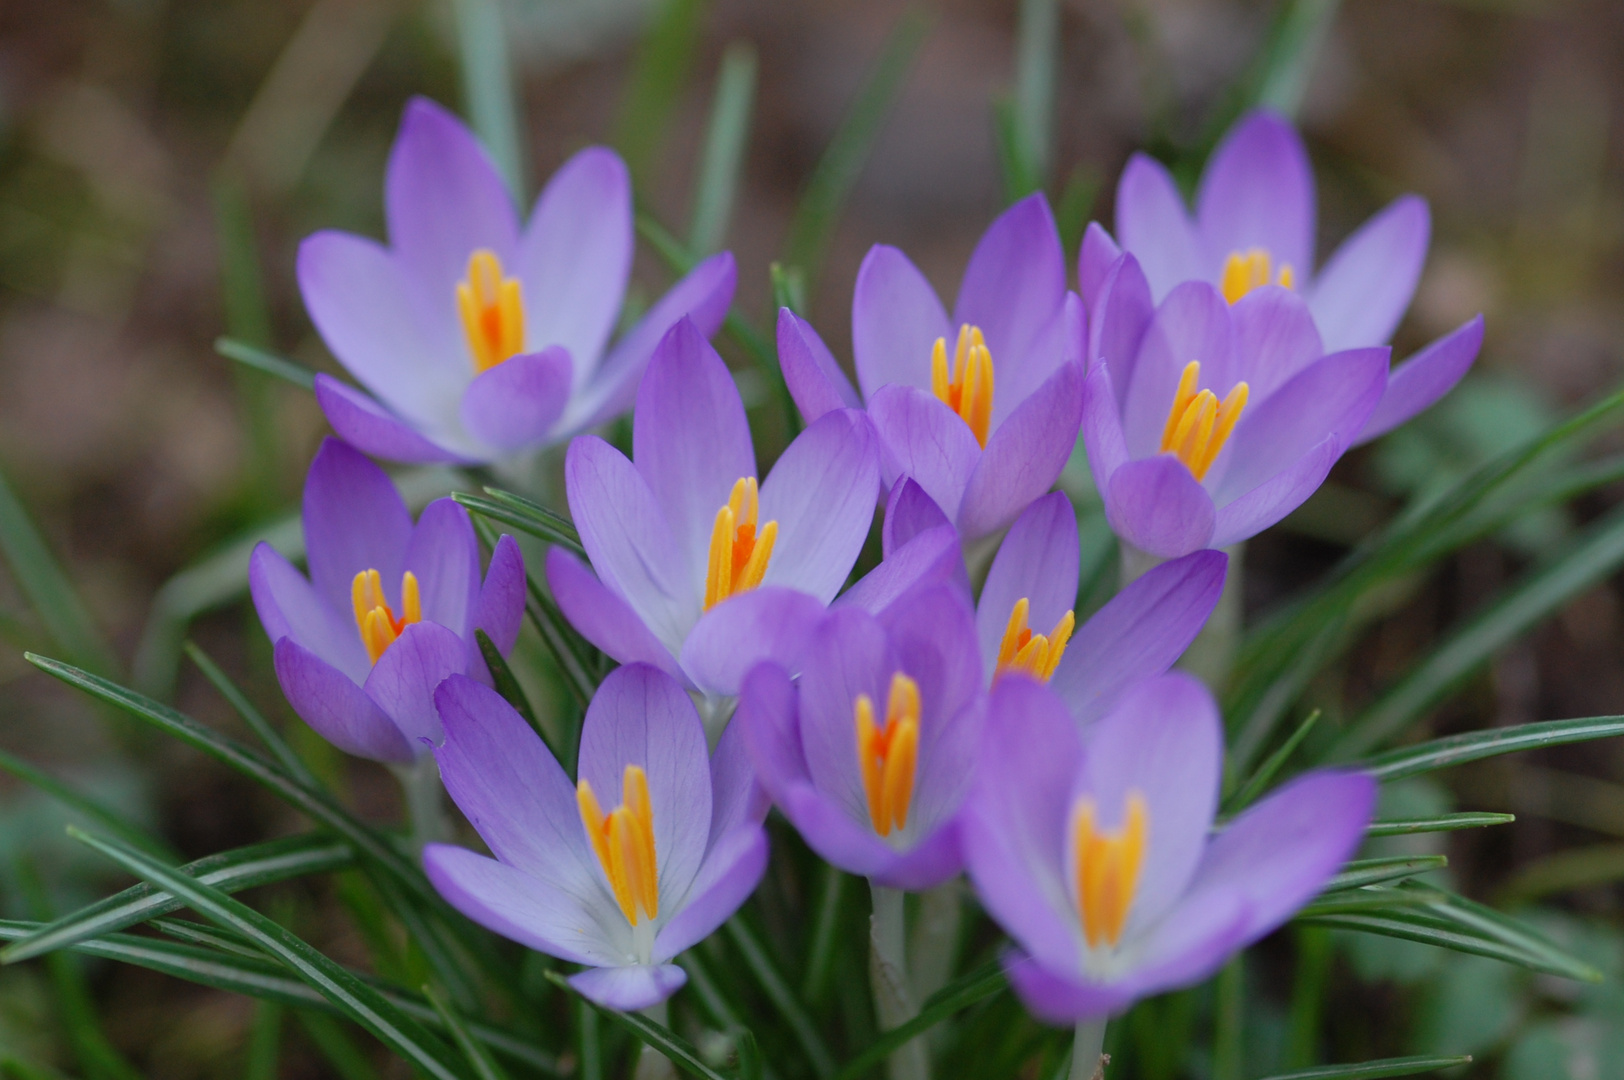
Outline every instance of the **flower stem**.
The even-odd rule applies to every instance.
[[[1082,1021],[1076,1024],[1070,1074],[1070,1080],[1103,1080],[1110,1058],[1102,1053],[1107,1023],[1105,1017],[1096,1020]]]
[[[946,984],[958,959],[963,906],[961,898],[963,879],[956,877],[921,894],[916,922],[909,939],[909,968],[910,984],[917,1001],[923,1003]]]
[[[918,1013],[907,979],[904,892],[871,882],[873,909],[871,924],[871,954],[870,973],[877,1015],[882,1031],[900,1026]],[[925,1041],[917,1037],[893,1053],[888,1064],[889,1080],[929,1080],[929,1063]]]
[[[452,835],[451,821],[446,813],[437,762],[431,752],[419,755],[413,763],[392,765],[392,769],[401,783],[414,853],[420,853],[427,844],[448,841]]]
[[[641,1049],[633,1080],[675,1080],[676,1072],[670,1060],[657,1050],[645,1044]],[[669,1006],[667,1001],[662,1001],[642,1011],[642,1016],[662,1026],[669,1026]]]

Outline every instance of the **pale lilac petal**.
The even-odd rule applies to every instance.
[[[444,735],[434,700],[435,690],[447,677],[466,672],[469,656],[466,642],[454,632],[437,623],[421,622],[407,626],[379,658],[365,682],[364,690],[393,721],[412,746],[421,752],[427,749],[422,743],[438,744]]]
[[[834,357],[810,323],[785,307],[778,312],[777,339],[780,364],[787,386],[806,423],[811,424],[831,410],[842,408],[862,408],[861,399]]]
[[[1208,365],[1203,363],[1204,385],[1209,385],[1221,396],[1237,381],[1248,381],[1251,403],[1260,402],[1326,352],[1308,306],[1298,294],[1278,286],[1270,285],[1254,289],[1230,307],[1236,333],[1232,369],[1227,372],[1208,371]]]
[[[962,556],[957,531],[945,524],[928,530],[910,539],[834,601],[834,606],[852,606],[876,615],[914,590],[937,584],[953,584],[965,596],[969,596],[969,582]]]
[[[815,597],[792,588],[765,586],[727,599],[704,614],[690,632],[681,652],[681,667],[694,686],[710,695],[737,695],[745,675],[759,662],[768,659],[796,672],[813,628],[825,611],[824,604]]]
[[[287,636],[338,669],[357,684],[364,681],[371,664],[352,619],[346,612],[335,611],[315,590],[309,581],[268,544],[262,542],[253,549],[250,561],[249,580],[252,598],[267,635],[273,644]]]
[[[914,387],[928,392],[931,385],[932,348],[938,339],[945,339],[951,357],[955,337],[946,312],[930,284],[901,250],[885,245],[875,245],[865,258],[857,276],[852,307],[852,335],[856,372],[865,399],[871,401],[882,386]]]
[[[1322,483],[1342,451],[1342,446],[1333,435],[1329,437],[1274,477],[1220,508],[1214,525],[1211,546],[1223,547],[1245,540],[1274,524],[1301,505]]]
[[[1102,715],[1124,689],[1142,680],[1167,672],[1198,635],[1222,593],[1229,558],[1223,552],[1204,550],[1156,566],[1131,583],[1077,629],[1049,685],[1062,697],[1078,722],[1085,725]]]
[[[1197,196],[1197,220],[1211,263],[1205,273],[1216,276],[1228,254],[1258,247],[1269,253],[1276,269],[1288,264],[1301,281],[1312,275],[1316,200],[1312,169],[1300,139],[1287,121],[1262,110],[1243,118],[1221,141],[1204,171]]]
[[[387,460],[413,464],[471,463],[490,456],[465,438],[449,436],[445,430],[437,430],[432,439],[390,412],[365,394],[324,373],[316,373],[313,393],[333,430],[348,443],[369,454]]]
[[[1029,955],[1013,950],[1003,956],[1003,966],[1006,977],[1024,1007],[1042,1022],[1056,1026],[1069,1026],[1083,1021],[1101,1019],[1123,1011],[1135,998],[1132,989],[1121,985],[1090,983],[1075,980],[1052,971]]]
[[[911,476],[901,476],[891,487],[886,500],[882,530],[882,556],[886,558],[918,535],[940,526],[951,524],[946,514]]]
[[[1090,221],[1083,236],[1078,259],[1079,292],[1090,315],[1097,311],[1096,303],[1109,270],[1123,252],[1104,227],[1097,222]]]
[[[404,558],[405,569],[413,573],[419,584],[423,619],[447,627],[462,638],[471,638],[474,614],[479,600],[480,586],[479,547],[467,510],[450,498],[437,499],[425,508],[413,533]]]
[[[982,329],[1001,384],[1019,385],[1021,370],[1030,364],[1051,370],[1060,362],[1057,354],[1045,363],[1037,347],[1061,306],[1066,292],[1066,266],[1057,227],[1045,196],[1040,191],[1027,196],[1005,210],[986,230],[966,266],[952,320],[953,325],[972,325]],[[1025,396],[1015,392],[1015,401]]]
[[[687,972],[675,964],[662,964],[657,966],[621,966],[596,968],[578,973],[568,979],[571,987],[588,999],[603,1007],[624,1012],[638,1012],[666,1000],[686,984]]]
[[[596,367],[620,311],[633,256],[632,195],[626,166],[611,149],[591,146],[575,154],[553,175],[539,196],[518,247],[517,265],[524,301],[527,350],[561,346],[573,363],[574,382],[584,386]]]
[[[499,539],[492,553],[475,608],[474,626],[488,635],[499,652],[506,656],[515,645],[523,617],[526,599],[525,567],[521,550],[512,536],[504,534]]]
[[[710,757],[710,770],[712,797],[712,810],[706,858],[710,860],[722,839],[741,827],[761,824],[766,818],[771,800],[757,781],[742,726],[730,722],[719,737]]]
[[[846,606],[832,610],[814,632],[804,659],[798,684],[800,736],[808,774],[816,788],[872,837],[866,796],[860,773],[855,732],[855,702],[860,693],[868,696],[878,715],[883,716],[892,675],[904,667],[885,630],[875,618],[855,608]]]
[[[762,583],[800,589],[827,604],[844,584],[869,532],[880,490],[877,439],[865,415],[848,409],[825,415],[799,435],[781,455],[760,489],[760,521],[778,521],[778,534]]]
[[[1039,329],[1021,364],[999,366],[995,359],[996,389],[989,429],[990,433],[996,433],[1014,412],[1043,387],[1063,365],[1074,362],[1086,371],[1087,317],[1081,299],[1074,293],[1067,292],[1045,325]]]
[[[1122,428],[1111,368],[1104,364],[1096,365],[1084,381],[1084,401],[1081,427],[1087,458],[1096,488],[1102,492],[1108,490],[1110,477],[1128,461],[1128,452]]]
[[[653,633],[628,603],[603,585],[590,569],[562,549],[554,547],[548,551],[546,569],[549,587],[560,609],[573,627],[592,644],[621,664],[640,662],[652,664],[686,684],[687,679],[671,650]]]
[[[1118,536],[1140,550],[1164,559],[1175,558],[1212,545],[1217,516],[1211,497],[1181,462],[1171,455],[1160,455],[1126,463],[1112,474],[1104,494],[1108,521]]]
[[[1085,348],[1086,368],[1091,372],[1100,364],[1110,368],[1115,389],[1115,406],[1119,414],[1126,404],[1128,388],[1132,383],[1141,345],[1155,312],[1149,285],[1137,260],[1131,255],[1124,255],[1108,272],[1100,288],[1096,303],[1089,308],[1088,339]]]
[[[1229,957],[1246,944],[1244,935],[1248,920],[1246,906],[1237,896],[1215,896],[1212,902],[1193,909],[1180,902],[1138,941],[1137,969],[1129,973],[1119,985],[1135,998],[1204,981],[1214,975]]]
[[[1357,443],[1367,442],[1406,422],[1433,404],[1454,387],[1470,368],[1482,344],[1484,326],[1482,316],[1478,315],[1449,334],[1435,341],[1391,371],[1383,397],[1359,434]]]
[[[792,783],[786,787],[777,801],[780,808],[812,850],[824,860],[849,873],[873,878],[892,868],[897,860],[897,852],[874,833],[868,822],[866,808],[859,820],[831,794],[804,783]]]
[[[302,521],[312,582],[336,612],[352,611],[352,581],[359,572],[378,569],[385,594],[395,612],[400,612],[400,592],[407,548],[413,532],[412,517],[391,480],[380,468],[348,444],[332,438],[324,440],[309,469],[303,495]]]
[[[295,642],[290,636],[277,641],[274,650],[274,664],[279,683],[292,708],[311,728],[339,749],[355,755],[381,761],[412,761],[416,751],[382,709],[349,677]]]
[[[1074,361],[1064,365],[1028,399],[991,436],[968,481],[955,521],[966,541],[991,534],[1009,523],[1033,500],[1046,492],[1060,475],[1075,446],[1082,417],[1082,366]]]
[[[541,351],[513,356],[476,376],[464,392],[459,411],[460,421],[471,435],[502,451],[515,451],[545,443],[569,400],[572,374],[571,354],[556,346]]]
[[[772,799],[783,805],[790,786],[811,784],[800,733],[798,691],[788,673],[774,663],[763,663],[748,672],[742,684],[739,705],[726,733],[739,730],[760,784]]]
[[[957,823],[950,821],[937,827],[908,850],[895,853],[890,862],[869,874],[875,884],[913,892],[920,892],[933,888],[963,873],[963,859]]]
[[[1426,256],[1430,233],[1430,215],[1426,201],[1410,194],[1393,201],[1343,242],[1314,280],[1309,302],[1328,351],[1387,343],[1414,295]]]
[[[1205,252],[1175,182],[1164,166],[1143,154],[1136,154],[1128,161],[1117,186],[1115,212],[1115,233],[1123,249],[1138,259],[1155,297],[1161,299],[1181,282],[1207,276]]]
[[[913,478],[946,514],[956,517],[969,479],[983,453],[968,425],[929,392],[910,386],[889,386],[869,394],[869,414],[881,438],[897,462],[901,473]]]
[[[1080,561],[1076,513],[1064,492],[1053,492],[1034,501],[1012,525],[989,569],[977,607],[976,622],[984,675],[990,679],[996,666],[999,649],[1015,604],[1022,599],[1029,600],[1029,626],[1034,634],[1048,634],[1065,613],[1075,608]]]
[[[583,545],[601,582],[625,601],[668,650],[675,654],[701,610],[701,586],[689,574],[663,515],[644,479],[619,451],[592,435],[575,438],[567,451],[565,469],[568,504]]]
[[[657,962],[668,960],[706,938],[738,910],[759,884],[767,865],[768,845],[766,833],[759,825],[745,825],[722,837],[707,855],[704,864],[681,902],[681,907],[660,929],[654,942],[653,959]]]
[[[704,728],[692,702],[677,681],[650,665],[634,664],[621,667],[607,675],[590,704],[582,726],[578,768],[579,779],[590,783],[604,811],[623,803],[622,782],[626,765],[637,765],[645,771],[653,814],[661,909],[677,907],[700,867],[708,839],[712,812],[708,752]]]
[[[599,897],[578,895],[528,873],[463,848],[445,844],[431,844],[423,851],[424,870],[434,887],[453,907],[475,922],[511,940],[570,962],[586,964],[615,964],[623,960],[609,929],[597,920],[605,914],[595,902]],[[609,901],[614,918],[625,920]]]
[[[1170,409],[1174,402],[1183,370],[1191,360],[1201,362],[1200,389],[1213,389],[1221,399],[1234,382],[1235,333],[1229,305],[1214,287],[1200,281],[1190,281],[1176,287],[1158,307],[1142,339],[1123,401],[1123,429],[1130,455],[1140,459],[1158,453]]]
[[[670,527],[688,581],[704,583],[714,519],[739,479],[756,477],[754,451],[742,401],[726,365],[686,317],[673,326],[655,351],[639,391],[633,421],[633,460]]]

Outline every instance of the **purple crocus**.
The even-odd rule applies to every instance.
[[[1197,279],[1215,285],[1231,303],[1266,284],[1293,289],[1306,301],[1327,352],[1387,344],[1411,301],[1429,246],[1430,218],[1426,201],[1412,194],[1397,198],[1348,238],[1322,267],[1315,271],[1316,197],[1311,165],[1299,136],[1288,121],[1261,110],[1243,117],[1216,148],[1201,178],[1193,218],[1167,169],[1144,154],[1135,154],[1120,177],[1116,200],[1117,235],[1122,249],[1138,258],[1156,302],[1164,301],[1180,283]],[[1394,369],[1383,399],[1356,437],[1363,442],[1392,429],[1433,404],[1467,372],[1482,343],[1483,323],[1478,315]],[[1096,310],[1097,294],[1119,252],[1117,244],[1098,224],[1089,226],[1079,259],[1079,280],[1091,314]]]
[[[1206,281],[1185,281],[1153,307],[1148,283],[1134,255],[1119,257],[1099,289],[1097,314],[1090,322],[1091,369],[1085,383],[1084,434],[1090,467],[1114,531],[1131,546],[1160,560],[1243,541],[1287,515],[1313,493],[1377,408],[1387,385],[1388,350],[1384,345],[1325,354],[1311,314],[1301,295],[1277,285],[1263,285],[1232,303]]]
[[[733,695],[755,659],[792,655],[847,577],[869,529],[878,492],[878,454],[871,426],[860,412],[838,409],[821,417],[794,440],[759,486],[751,436],[737,389],[723,361],[686,318],[673,327],[658,346],[639,390],[633,424],[633,461],[594,435],[578,437],[569,447],[565,469],[568,503],[592,569],[557,547],[548,554],[548,581],[562,611],[586,638],[619,662],[646,661],[709,696]]]
[[[781,363],[791,393],[809,424],[831,410],[866,406],[886,449],[886,483],[910,475],[945,512],[967,542],[997,532],[1054,483],[1074,446],[1081,413],[1083,307],[1077,296],[1067,292],[1065,262],[1054,219],[1042,194],[1017,202],[990,226],[969,261],[951,321],[929,282],[899,249],[879,244],[870,250],[859,272],[852,307],[853,350],[861,397],[810,324],[786,309],[779,312],[778,339]]]
[[[1200,682],[1177,673],[1140,683],[1086,733],[1076,728],[1059,696],[1023,677],[1004,679],[993,691],[976,784],[962,819],[962,844],[970,877],[985,907],[1017,943],[1005,957],[1006,973],[1026,1007],[1046,1022],[1068,1024],[1121,1012],[1138,998],[1198,982],[1215,972],[1229,955],[1269,933],[1318,892],[1359,844],[1373,808],[1376,784],[1364,774],[1322,771],[1305,775],[1283,787],[1212,835],[1221,775],[1222,726],[1215,704]]]
[[[272,642],[277,677],[293,709],[324,738],[346,752],[381,761],[410,761],[441,734],[432,696],[441,679],[461,672],[489,679],[473,630],[484,630],[503,654],[513,649],[523,612],[525,591],[523,557],[511,536],[499,539],[482,584],[478,542],[466,511],[450,499],[437,500],[426,507],[416,525],[395,487],[382,470],[351,446],[329,437],[312,461],[303,495],[303,526],[310,575],[308,579],[265,542],[252,551],[249,580],[255,607]]]
[[[298,252],[298,279],[309,315],[336,358],[373,396],[318,374],[316,396],[333,428],[352,444],[377,457],[410,462],[488,462],[565,439],[628,408],[653,346],[677,319],[687,314],[708,336],[721,326],[736,282],[732,257],[724,252],[699,264],[607,351],[626,288],[633,252],[632,199],[626,167],[616,154],[599,146],[580,151],[561,167],[540,195],[528,222],[522,227],[511,196],[479,142],[455,117],[431,101],[416,97],[408,104],[388,164],[384,200],[391,246],[330,230],[308,237]]]
[[[795,682],[779,663],[762,662],[747,675],[732,729],[741,729],[761,784],[814,850],[834,865],[890,888],[921,890],[943,882],[961,870],[955,818],[971,782],[983,719],[984,697],[972,614],[961,592],[949,584],[914,591],[876,616],[851,605],[833,608],[814,630]]]
[[[451,677],[435,692],[446,735],[434,752],[447,790],[496,858],[451,845],[433,844],[424,849],[425,871],[439,893],[470,919],[528,947],[590,968],[568,980],[580,993],[601,1005],[630,1012],[661,1003],[684,984],[687,975],[671,959],[709,935],[752,894],[766,867],[768,848],[762,821],[766,810],[737,735],[725,734],[711,755],[695,705],[672,679],[648,665],[632,664],[611,672],[594,696],[581,727],[578,782],[573,784],[533,730],[496,692],[466,677]]]

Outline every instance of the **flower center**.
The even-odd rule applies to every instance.
[[[407,625],[419,622],[422,616],[419,587],[415,575],[411,571],[404,572],[401,590],[404,613],[397,619],[383,592],[379,570],[370,569],[359,573],[352,579],[352,605],[357,626],[372,663],[376,663]]]
[[[1175,454],[1186,466],[1198,482],[1204,478],[1232,432],[1248,400],[1250,386],[1245,382],[1237,382],[1221,402],[1211,390],[1196,390],[1200,377],[1200,363],[1192,360],[1184,369],[1164,429],[1159,452]]]
[[[860,769],[872,825],[878,835],[887,836],[895,829],[905,828],[915,780],[919,735],[920,699],[917,682],[899,672],[892,675],[883,730],[875,726],[873,702],[866,694],[859,694],[854,702],[855,725]]]
[[[1120,940],[1138,884],[1148,830],[1148,810],[1142,794],[1135,790],[1127,793],[1125,821],[1116,831],[1099,830],[1095,823],[1096,809],[1093,800],[1085,795],[1074,804],[1071,823],[1076,901],[1088,946],[1095,949],[1102,940],[1114,947]]]
[[[964,420],[984,449],[988,437],[994,390],[994,373],[992,360],[980,327],[961,325],[957,340],[950,377],[945,338],[937,338],[932,353],[932,387],[934,395]]]
[[[456,286],[457,305],[476,372],[483,372],[521,352],[524,340],[524,312],[519,280],[505,276],[498,256],[488,249],[478,249],[470,256],[467,277]]]
[[[1231,305],[1255,289],[1273,283],[1288,289],[1294,288],[1294,273],[1290,264],[1281,264],[1278,275],[1274,276],[1271,256],[1265,249],[1254,247],[1244,252],[1236,251],[1229,254],[1225,262],[1220,281],[1221,292]]]
[[[706,611],[721,601],[760,585],[769,563],[777,533],[777,521],[768,521],[757,531],[759,502],[757,481],[752,477],[744,477],[735,482],[728,502],[716,514],[709,550],[704,607]]]
[[[588,781],[583,779],[578,783],[577,800],[582,822],[592,847],[608,880],[617,903],[630,924],[635,927],[641,918],[652,920],[658,916],[659,906],[656,852],[652,808],[645,771],[641,767],[629,764],[623,769],[622,804],[605,816]]]
[[[1059,620],[1049,635],[1033,634],[1028,624],[1029,612],[1029,598],[1022,598],[1014,604],[1000,647],[994,676],[995,680],[1010,671],[1021,671],[1042,682],[1047,682],[1052,676],[1064,653],[1075,626],[1075,613],[1069,609]]]

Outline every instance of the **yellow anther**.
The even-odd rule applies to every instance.
[[[1249,396],[1249,385],[1245,382],[1236,383],[1221,402],[1211,390],[1196,390],[1200,377],[1200,362],[1191,360],[1184,369],[1165,425],[1159,452],[1175,454],[1189,469],[1197,481],[1202,481],[1226,443],[1245,407]]]
[[[736,480],[728,502],[717,512],[709,548],[704,606],[706,610],[734,595],[756,588],[763,580],[775,543],[778,526],[776,521],[768,521],[757,530],[759,499],[757,481],[752,476]]]
[[[1021,598],[1013,606],[1000,647],[994,674],[995,680],[1008,671],[1021,671],[1040,681],[1047,682],[1053,675],[1064,653],[1075,626],[1075,612],[1068,609],[1048,635],[1033,634],[1028,624],[1030,604],[1028,598]]]
[[[380,574],[375,568],[357,573],[352,580],[352,605],[357,627],[372,663],[376,663],[407,625],[422,621],[419,585],[415,576],[411,571],[404,572],[401,589],[403,614],[397,619],[383,591]]]
[[[505,277],[499,257],[488,249],[478,249],[470,256],[466,278],[456,286],[457,305],[476,372],[482,372],[524,351],[524,311],[520,283],[517,279]]]
[[[932,388],[934,395],[964,420],[981,446],[985,447],[989,432],[994,390],[993,362],[981,331],[978,327],[962,325],[959,332],[951,372],[948,363],[945,338],[937,338],[932,351]]]
[[[1231,252],[1225,262],[1220,281],[1221,292],[1229,303],[1233,304],[1256,288],[1273,283],[1289,289],[1294,288],[1294,273],[1290,264],[1282,264],[1277,275],[1273,275],[1272,257],[1265,249],[1255,247],[1243,252]]]
[[[1096,809],[1092,799],[1083,796],[1074,806],[1071,822],[1076,900],[1087,944],[1092,948],[1103,942],[1114,947],[1121,938],[1137,888],[1148,832],[1148,810],[1143,796],[1137,791],[1129,791],[1126,800],[1126,820],[1118,829],[1108,832],[1097,829],[1095,822]]]
[[[857,748],[861,775],[873,829],[882,837],[906,827],[917,766],[919,733],[920,699],[917,682],[899,672],[893,675],[890,685],[884,729],[876,727],[873,703],[867,694],[859,694],[854,703]]]
[[[630,924],[636,926],[642,917],[651,920],[658,916],[659,907],[657,863],[652,810],[645,771],[638,765],[626,765],[623,775],[621,805],[605,815],[587,779],[580,780],[577,790],[578,809],[590,843],[603,869],[617,903]]]

